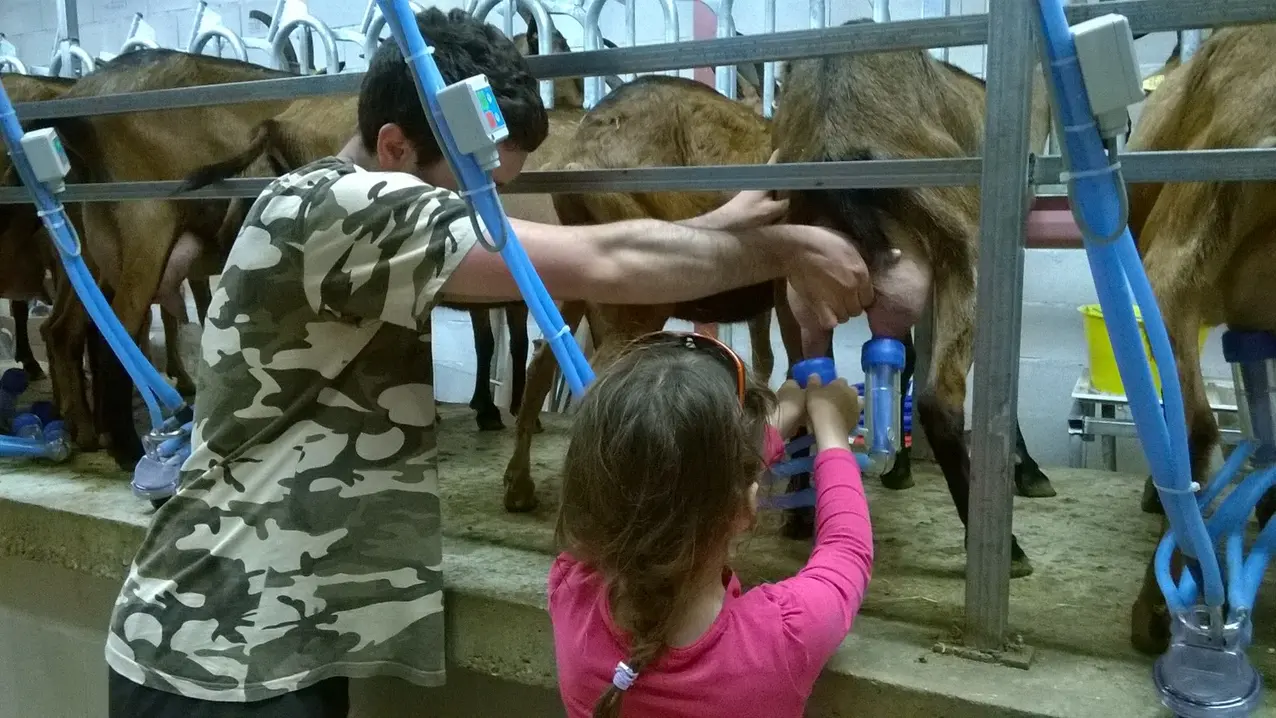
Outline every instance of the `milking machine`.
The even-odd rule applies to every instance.
[[[136,495],[153,499],[166,498],[176,492],[182,460],[189,452],[192,413],[178,392],[148,362],[112,310],[84,262],[78,236],[66,217],[59,195],[65,188],[64,180],[71,167],[55,130],[48,127],[24,134],[7,93],[0,86],[0,131],[21,181],[31,195],[38,212],[56,248],[72,286],[97,327],[119,359],[146,402],[153,428],[143,439],[145,454],[135,469],[132,485]],[[65,459],[70,450],[61,421],[45,421],[30,412],[12,419],[17,437],[0,436],[0,456],[21,457],[43,456],[57,460]],[[13,406],[16,382],[2,391],[4,406]]]
[[[1115,140],[1125,131],[1129,106],[1142,100],[1142,89],[1128,20],[1114,13],[1069,28],[1060,0],[1038,0],[1043,62],[1050,70],[1052,98],[1072,210],[1082,234],[1096,288],[1140,440],[1170,526],[1155,554],[1155,574],[1171,615],[1171,645],[1155,664],[1154,681],[1164,704],[1182,718],[1231,718],[1251,715],[1260,701],[1262,680],[1245,655],[1252,638],[1251,612],[1258,587],[1276,540],[1276,522],[1268,523],[1245,556],[1243,543],[1248,520],[1259,500],[1276,482],[1276,404],[1276,337],[1266,332],[1228,330],[1223,341],[1226,359],[1233,365],[1239,408],[1247,438],[1232,454],[1204,492],[1192,479],[1183,399],[1168,334],[1128,227],[1128,205]],[[1162,394],[1158,402],[1132,303],[1138,303],[1161,380]],[[1244,467],[1251,470],[1206,517],[1205,512]],[[1172,576],[1171,558],[1177,548],[1186,564],[1177,582]]]
[[[11,368],[0,374],[0,432],[7,432],[0,435],[0,456],[10,457],[46,458],[56,462],[64,461],[71,455],[70,444],[62,422],[57,420],[52,404],[47,401],[37,401],[24,411],[17,412],[18,400],[28,386],[27,372],[19,368]]]
[[[865,376],[862,394],[863,407],[860,424],[865,436],[866,453],[854,452],[861,471],[877,475],[891,470],[898,447],[902,446],[902,432],[900,376],[905,364],[905,348],[900,341],[887,337],[873,337],[863,345],[861,352],[861,366]],[[815,456],[792,457],[814,445],[814,435],[807,434],[791,441],[784,447],[787,459],[771,467],[770,471],[773,481],[785,480],[794,475],[813,472]],[[838,378],[834,360],[828,357],[817,357],[801,361],[792,366],[793,379],[805,390],[810,375],[818,376],[823,386]],[[815,506],[816,492],[814,487],[765,498],[761,504],[767,508],[786,509]]]

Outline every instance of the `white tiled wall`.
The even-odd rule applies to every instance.
[[[1029,446],[1043,464],[1059,464],[1067,461],[1066,415],[1070,405],[1069,393],[1087,358],[1077,306],[1095,301],[1087,265],[1081,252],[1036,250],[1027,252],[1024,294],[1021,377],[1030,390],[1020,392],[1020,415]],[[195,0],[79,0],[80,41],[90,53],[118,50],[134,12],[142,12],[165,47],[184,46],[194,15]],[[462,313],[440,310],[435,321],[436,375],[440,399],[467,400],[473,383],[474,359],[467,318]],[[46,64],[57,22],[54,0],[1,0],[0,29],[15,44],[27,64]],[[214,0],[209,5],[222,14],[228,27],[249,36],[264,36],[264,29],[247,19],[251,9],[273,12],[274,0]],[[364,8],[357,0],[309,0],[312,12],[333,27],[357,24]],[[858,347],[867,337],[866,326],[860,320],[838,329],[835,348],[841,367],[858,365]],[[657,0],[642,0],[639,10],[638,43],[660,42],[663,37],[663,26]],[[1146,73],[1159,67],[1175,42],[1169,33],[1142,39],[1138,51]],[[736,0],[734,15],[739,31],[748,34],[762,32],[762,0]],[[804,29],[809,25],[806,5],[795,0],[782,0],[777,5],[794,11],[778,13],[778,30]],[[828,0],[833,23],[871,14],[870,0]],[[984,47],[953,48],[950,60],[977,74],[983,75]],[[623,6],[613,2],[603,14],[602,29],[609,38],[624,42]],[[890,7],[894,20],[920,17],[919,0],[896,0]],[[1227,376],[1216,341],[1212,341],[1205,358],[1206,375]],[[953,0],[953,13],[985,13],[986,0]],[[683,37],[690,38],[692,25],[691,3],[676,0]],[[580,45],[581,33],[571,20],[562,20],[559,28],[573,45]],[[747,333],[740,327],[731,338],[736,347],[747,352]],[[352,70],[362,67],[355,51],[342,53]],[[1124,466],[1132,467],[1140,461],[1132,452]],[[455,1],[435,3],[443,8],[461,5]],[[773,343],[780,349],[777,331]]]

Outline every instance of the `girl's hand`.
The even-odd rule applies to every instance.
[[[820,376],[812,374],[808,379],[806,394],[806,406],[810,427],[819,450],[838,448],[850,449],[850,433],[857,422],[860,411],[860,402],[857,392],[841,377],[826,386],[821,384]]]
[[[777,413],[773,424],[781,436],[786,439],[790,438],[804,422],[806,417],[806,392],[793,379],[784,382],[776,392],[777,400]]]

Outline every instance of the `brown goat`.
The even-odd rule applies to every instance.
[[[613,91],[581,119],[564,155],[544,169],[630,168],[634,167],[764,163],[770,154],[768,122],[747,105],[725,98],[707,85],[687,79],[653,75],[641,77]],[[603,361],[609,348],[647,331],[659,330],[672,317],[703,323],[750,322],[755,371],[768,377],[774,360],[770,350],[769,321],[776,285],[768,283],[692,302],[651,306],[589,305],[590,328],[597,340],[595,362]],[[720,206],[734,194],[728,192],[660,192],[625,194],[613,193],[555,194],[553,204],[561,223],[572,225],[593,224],[645,217],[674,221],[692,218]],[[508,511],[530,511],[536,506],[535,487],[530,475],[530,447],[540,407],[552,384],[555,366],[547,345],[539,346],[529,369],[524,400],[517,419],[516,449],[506,469],[504,503]],[[568,302],[563,309],[564,320],[574,329],[587,309],[583,302]]]
[[[44,279],[53,255],[42,236],[41,222],[30,205],[0,205],[0,297],[9,300],[15,327],[16,358],[32,379],[42,377],[43,371],[30,346],[28,326],[29,300],[39,299],[50,300]],[[60,98],[75,84],[75,80],[4,73],[0,77],[10,101],[16,103],[45,101]],[[10,172],[9,158],[6,153],[0,156],[0,179]]]
[[[1199,326],[1225,325],[1251,331],[1276,331],[1276,313],[1270,299],[1276,253],[1276,182],[1186,182],[1165,184],[1130,184],[1130,224],[1170,337],[1183,392],[1193,479],[1204,485],[1208,481],[1210,456],[1220,437],[1205,391],[1196,339]],[[1276,23],[1220,29],[1212,34],[1186,63],[1166,73],[1163,81],[1147,100],[1128,147],[1133,151],[1152,151],[1274,147],[1276,139]],[[1169,617],[1150,563],[1141,591],[1132,608],[1131,639],[1137,650],[1161,654],[1169,644]],[[1270,491],[1257,507],[1258,522],[1264,526],[1276,511],[1276,497]]]
[[[978,187],[929,187],[910,189],[813,190],[791,193],[790,221],[831,226],[847,232],[859,246],[873,275],[878,297],[866,313],[874,335],[894,336],[907,344],[909,362],[903,380],[906,387],[914,359],[910,327],[917,319],[932,282],[934,295],[933,362],[914,403],[963,524],[967,522],[970,463],[963,436],[966,378],[972,364],[980,195]],[[980,156],[984,140],[985,89],[981,80],[920,50],[794,61],[789,67],[772,134],[781,163]],[[1022,496],[1054,496],[1054,490],[1029,456],[1018,431],[1019,460],[1015,483]],[[1038,70],[1032,105],[1031,146],[1042,151],[1051,121],[1043,77]],[[908,449],[903,449],[882,482],[893,489],[911,486]],[[1017,541],[1013,542],[1013,576],[1026,576],[1033,570]],[[893,248],[903,252],[899,265],[891,266],[887,253]]]
[[[186,272],[165,271],[173,259],[190,262],[204,253],[200,245],[215,236],[233,203],[222,201],[180,201],[160,199],[118,203],[85,203],[78,208],[85,247],[115,312],[126,329],[136,337],[147,320],[152,302],[176,291]],[[233,142],[262,120],[280,112],[286,104],[268,102],[53,120],[43,124],[56,127],[72,159],[72,181],[104,182],[179,179],[210,159],[228,154]],[[76,83],[64,97],[79,97],[281,77],[288,74],[247,63],[165,50],[138,50],[119,57]],[[68,295],[68,286],[55,303],[55,316],[44,327],[61,412],[72,426],[76,443],[85,448],[96,443],[80,365],[74,358],[82,356],[88,321],[81,305]],[[98,382],[110,393],[102,398],[117,409],[104,420],[113,435],[113,451],[121,465],[132,465],[142,450],[132,426],[132,383],[121,377],[119,381]],[[55,354],[65,359],[61,363],[51,360]]]

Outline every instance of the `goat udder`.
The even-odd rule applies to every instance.
[[[873,281],[875,293],[873,304],[866,311],[870,328],[874,336],[886,336],[903,339],[922,316],[930,290],[931,274],[929,266],[917,258],[905,255],[888,270],[874,277]]]

